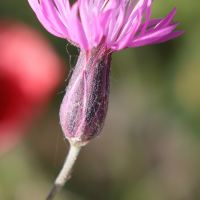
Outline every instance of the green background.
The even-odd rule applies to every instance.
[[[183,0],[155,0],[152,7],[152,18],[163,18],[177,5],[177,10],[174,20],[180,22],[176,30],[186,30],[183,35],[166,43],[127,49],[114,53],[112,66],[111,89],[109,108],[104,128],[99,137],[93,140],[83,148],[73,170],[72,177],[58,196],[57,200],[196,200],[200,200],[200,38],[200,2],[193,0],[189,1]],[[60,102],[61,103],[66,82],[65,81],[57,92],[51,105],[45,116],[36,122],[23,142],[7,154],[0,158],[0,200],[44,200],[53,182],[62,166],[69,147],[68,143],[65,139],[60,128],[58,115]],[[69,56],[66,50],[67,41],[49,34],[41,25],[26,0],[0,0],[0,17],[18,19],[34,27],[46,36],[64,60],[68,63]],[[77,50],[69,45],[68,50],[71,55],[77,55]]]

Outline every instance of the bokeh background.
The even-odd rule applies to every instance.
[[[193,0],[189,1],[183,0],[155,0],[152,9],[152,18],[161,18],[165,16],[176,6],[178,7],[174,20],[180,22],[176,30],[185,30],[184,34],[177,38],[162,44],[122,50],[114,53],[113,57],[110,102],[104,129],[100,135],[83,148],[74,167],[72,177],[58,196],[56,200],[200,200],[200,38],[200,2]],[[7,18],[17,20],[27,24],[38,30],[53,46],[55,50],[66,64],[62,66],[66,77],[60,80],[60,87],[56,90],[53,100],[43,116],[37,119],[26,131],[26,137],[17,145],[0,157],[0,200],[44,200],[53,183],[61,168],[68,151],[69,146],[62,133],[59,123],[59,107],[62,100],[67,83],[64,79],[68,77],[68,73],[73,66],[78,54],[77,49],[70,45],[67,46],[67,41],[52,36],[44,29],[29,6],[26,0],[8,0],[0,2],[0,20]]]

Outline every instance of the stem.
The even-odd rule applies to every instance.
[[[72,168],[76,160],[78,155],[81,148],[82,147],[76,147],[72,145],[71,144],[70,149],[65,162],[62,169],[59,174],[55,181],[53,186],[46,200],[53,200],[56,195],[64,185],[66,182],[70,177]]]

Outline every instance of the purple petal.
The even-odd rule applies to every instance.
[[[150,18],[151,12],[151,8],[152,0],[148,0],[147,5],[146,17],[144,25],[139,35],[143,35],[148,25]]]
[[[81,46],[79,47],[85,50],[88,50],[88,44],[82,25],[78,17],[78,7],[79,5],[77,1],[72,7],[70,16],[69,17],[68,21],[69,27],[70,27],[68,31],[69,31],[70,39]]]
[[[109,0],[106,4],[106,2],[105,0],[106,5],[103,10],[104,10],[104,12],[111,9],[111,10],[115,9],[116,5],[116,0]]]
[[[34,0],[28,0],[29,4],[35,13],[36,13],[37,9],[37,5],[35,5],[40,3],[39,2]],[[36,3],[36,2],[37,2],[38,3]]]
[[[159,23],[162,19],[152,19],[154,20],[150,20],[147,27],[148,28],[155,25]],[[139,29],[138,27],[138,31],[142,30],[143,26],[144,28],[145,22],[143,22],[142,24],[141,22]]]
[[[143,0],[142,0],[138,1],[138,2],[133,10],[129,16],[128,15],[127,21],[124,22],[123,27],[119,36],[118,40],[119,40],[125,36],[129,31],[133,25],[133,23],[134,20],[138,13],[138,10],[141,14],[142,16],[143,14],[144,9],[147,5],[147,2]],[[140,24],[141,22],[141,21],[139,22]],[[134,22],[134,23],[138,23],[136,22]]]
[[[106,32],[106,41],[109,42],[110,42],[111,36],[112,38],[113,31],[115,27],[116,23],[116,16],[115,12],[112,12],[110,16],[110,18],[108,22],[108,26]]]
[[[124,22],[125,23],[126,23],[131,13],[132,12],[135,5],[137,1],[138,0],[134,0],[132,3],[130,0],[129,5],[126,15]]]
[[[120,40],[115,43],[117,44],[116,47],[112,47],[116,50],[119,50],[124,48],[126,47],[129,42],[130,44],[130,39],[133,38],[133,37],[137,31],[138,28],[140,24],[142,17],[141,11],[142,10],[138,9],[138,14],[136,18],[135,17],[135,21],[137,22],[133,23],[133,25],[131,29],[127,35]]]
[[[111,41],[116,40],[117,37],[122,26],[123,26],[123,22],[125,17],[125,5],[124,0],[122,4],[120,4],[119,12],[116,22],[115,27],[112,33],[112,35],[110,39],[110,42],[113,42]]]
[[[40,0],[42,9],[43,11],[44,16],[51,22],[57,31],[66,37],[70,36],[68,35],[68,31],[67,29],[62,22],[59,17],[59,14],[54,4],[51,0]]]
[[[86,3],[83,1],[79,0],[79,9],[81,20],[82,25],[87,39],[89,40],[91,37],[91,31],[90,20],[88,15],[88,11],[86,7]]]
[[[54,29],[52,28],[52,24],[50,23],[48,19],[47,20],[41,10],[41,7],[38,1],[34,0],[28,0],[29,3],[36,15],[38,19],[47,31],[54,35],[58,37],[65,38],[65,36],[64,35],[59,33]]]
[[[132,42],[127,46],[130,47],[135,47],[142,46],[155,42],[157,40],[158,40],[167,35],[178,25],[178,22],[174,24],[165,28],[149,34],[145,35],[144,36],[137,39],[134,39],[133,42]]]
[[[61,17],[62,18],[60,18],[64,25],[67,27],[67,17],[70,13],[70,6],[69,1],[64,1],[66,2],[58,0],[54,0],[54,2],[57,8],[59,13],[60,13]]]
[[[175,31],[170,33],[164,37],[161,38],[161,39],[154,41],[156,42],[154,42],[150,44],[155,44],[164,42],[172,39],[176,37],[177,37],[185,32],[186,31]]]
[[[105,10],[107,11],[103,12],[100,20],[101,27],[103,32],[105,33],[106,26],[108,21],[109,18],[110,20],[110,16],[112,12],[112,9],[108,9],[110,10]]]
[[[93,21],[93,28],[94,42],[94,46],[97,46],[99,43],[103,35],[103,30],[102,32],[100,21],[98,17],[98,13],[97,9],[94,10]]]
[[[176,11],[176,7],[161,21],[160,22],[160,23],[151,30],[157,30],[167,26],[172,22],[174,16]]]

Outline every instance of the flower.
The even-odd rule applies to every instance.
[[[42,35],[32,28],[22,23],[5,20],[0,20],[0,156],[7,151],[22,139],[27,132],[27,129],[35,119],[42,114],[49,103],[49,101],[62,79],[63,75],[63,70],[62,68],[63,62],[46,39]]]
[[[105,37],[104,45],[113,50],[120,50],[129,47],[135,47],[163,42],[178,36],[184,32],[182,31],[178,31],[172,32],[178,24],[172,21],[176,11],[176,7],[163,19],[156,19],[150,20],[152,0],[130,0],[78,0],[71,7],[68,0],[28,0],[32,8],[40,21],[47,30],[54,35],[66,39],[83,50],[87,50],[98,46],[103,37]],[[146,12],[146,20],[141,24],[142,18]]]
[[[104,124],[108,106],[110,83],[110,71],[112,57],[112,53],[119,50],[130,47],[136,47],[150,44],[161,43],[178,36],[184,31],[176,31],[172,32],[179,23],[173,23],[173,18],[177,9],[175,8],[163,19],[158,19],[150,20],[152,0],[78,0],[71,6],[68,0],[28,0],[30,5],[36,14],[39,20],[48,31],[54,35],[66,39],[74,45],[80,48],[81,50],[76,66],[70,81],[60,109],[60,122],[64,133],[72,145],[78,146],[82,146],[86,144],[93,138],[99,134]],[[146,12],[145,22],[141,20]]]

